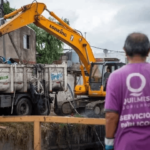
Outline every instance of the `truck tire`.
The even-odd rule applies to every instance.
[[[35,115],[49,115],[50,113],[51,106],[50,103],[46,102],[46,105],[44,101],[40,101],[36,104],[35,109]]]
[[[21,98],[18,102],[15,109],[16,115],[31,115],[32,111],[32,105],[29,99],[27,98]]]

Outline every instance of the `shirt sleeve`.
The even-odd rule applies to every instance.
[[[115,72],[111,74],[108,79],[106,92],[105,105],[105,112],[115,112],[120,114],[121,110],[121,104],[120,99],[121,89],[120,91],[121,85],[120,87],[121,83],[119,76],[118,76]]]

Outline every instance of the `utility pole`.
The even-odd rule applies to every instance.
[[[3,0],[0,0],[0,18],[3,18],[4,14],[3,7]],[[6,54],[5,41],[5,36],[4,35],[2,36],[3,40],[3,55],[6,59]],[[4,24],[4,20],[0,20],[0,25]]]
[[[105,55],[105,57],[107,57],[108,51],[107,49],[103,49],[103,51]]]

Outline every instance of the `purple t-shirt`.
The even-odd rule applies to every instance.
[[[138,63],[136,64],[129,64],[113,72],[110,76],[108,80],[107,87],[107,91],[105,103],[105,111],[113,111],[119,113],[120,116],[117,130],[115,136],[114,150],[145,150],[150,149],[150,64],[148,63]]]

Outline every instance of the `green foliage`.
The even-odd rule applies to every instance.
[[[50,34],[44,30],[40,28],[33,24],[30,24],[29,27],[31,27],[36,33],[36,49],[38,53],[39,56],[37,58],[37,63],[45,63],[49,64],[53,62],[54,60],[58,60],[60,56],[62,51],[63,51],[63,42],[58,39],[54,36]],[[65,22],[69,24],[69,21],[66,19],[64,19]],[[52,20],[51,18],[48,19]]]
[[[8,1],[4,1],[3,5],[4,11],[4,15],[8,14],[14,11],[15,9],[10,7],[10,3]]]
[[[55,37],[44,30],[40,28],[33,24],[30,24],[29,27],[31,27],[36,33],[36,49],[37,51],[39,56],[37,58],[37,63],[44,63],[49,64],[53,62],[53,61],[58,59],[59,58],[61,53],[63,50],[63,42],[62,42]]]
[[[69,20],[66,18],[64,18],[63,21],[67,23],[69,25],[70,25]]]

